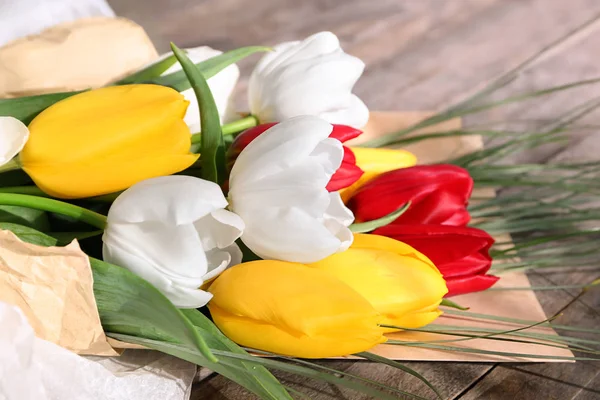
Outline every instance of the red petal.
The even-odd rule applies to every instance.
[[[329,137],[336,139],[343,143],[343,142],[357,137],[363,133],[362,131],[352,127],[338,124],[333,124],[333,130]]]
[[[467,170],[451,165],[430,165],[405,168],[388,172],[376,177],[357,191],[347,204],[354,213],[358,222],[368,221],[380,218],[392,212],[408,201],[411,201],[411,207],[393,223],[429,223],[459,225],[464,224],[470,219],[466,208],[473,186],[473,181]]]
[[[470,277],[460,278],[445,280],[449,291],[445,297],[449,297],[464,294],[486,290],[496,283],[499,279],[499,277],[488,275],[478,275]]]
[[[330,192],[337,191],[348,187],[357,181],[362,175],[365,172],[353,163],[342,162],[342,164],[338,170],[334,174],[325,188]]]
[[[406,225],[394,224],[379,228],[373,232],[375,234],[390,237],[410,245],[430,258],[438,267],[462,260],[471,255],[479,253],[485,256],[491,261],[488,252],[495,240],[485,231],[471,227],[461,227],[441,225]]]

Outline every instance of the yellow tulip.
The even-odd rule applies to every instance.
[[[429,324],[442,314],[438,307],[443,297],[448,291],[441,273],[427,257],[408,245],[390,238],[368,234],[355,234],[353,244],[347,251],[330,256],[309,266],[327,273],[345,283],[368,300],[375,309],[385,317],[380,324],[409,328],[417,328]],[[385,329],[385,331],[392,331],[395,329]]]
[[[387,149],[370,148],[352,147],[351,149],[356,158],[356,165],[360,167],[364,172],[360,179],[347,188],[340,191],[342,199],[345,202],[361,187],[369,181],[382,173],[397,169],[410,167],[416,165],[417,159],[415,155],[405,150]]]
[[[24,170],[44,192],[59,198],[84,198],[123,190],[144,179],[176,173],[192,165],[199,156],[190,152],[191,138],[189,130],[183,119],[188,103],[181,94],[171,88],[155,85],[127,85],[109,87],[93,90],[70,97],[51,106],[38,115],[29,125],[30,137],[20,154],[20,162]]]
[[[214,296],[208,305],[214,322],[227,337],[244,346],[280,354],[305,358],[316,358],[341,356],[366,350],[386,340],[378,326],[380,316],[366,300],[347,285],[326,273],[300,264],[269,260],[242,263],[223,272],[208,289]]]

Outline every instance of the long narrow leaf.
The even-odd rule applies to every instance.
[[[11,116],[20,120],[27,125],[42,111],[51,105],[61,100],[82,92],[83,91],[75,91],[71,92],[65,92],[39,95],[8,99],[0,99],[0,116]]]
[[[172,43],[171,47],[175,56],[181,65],[197,97],[200,110],[201,132],[201,155],[202,177],[207,180],[220,184],[225,180],[225,151],[218,110],[213,96],[205,78],[184,52]]]
[[[211,58],[207,60],[194,64],[201,72],[205,79],[209,79],[228,66],[235,63],[248,56],[260,52],[269,51],[271,48],[259,46],[250,46],[233,50]],[[191,85],[184,71],[178,71],[152,80],[153,83],[171,87],[181,92],[181,91],[189,89]]]
[[[178,61],[173,54],[166,57],[126,77],[115,82],[114,84],[119,85],[141,83],[155,79],[159,77],[173,65]]]
[[[244,380],[244,387],[256,393],[262,393],[266,398],[279,399],[291,399],[291,398],[281,383],[265,368],[252,363],[241,360],[239,362],[240,372],[239,380]],[[247,355],[248,353],[220,332],[213,323],[199,311],[194,309],[188,309],[186,310],[181,310],[191,323],[195,325],[206,342],[211,349],[216,350],[230,351],[234,353]]]

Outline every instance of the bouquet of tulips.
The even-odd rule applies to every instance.
[[[446,297],[489,289],[499,279],[490,272],[494,240],[487,231],[471,225],[468,207],[476,175],[488,171],[467,163],[420,165],[410,151],[358,144],[370,111],[352,91],[365,66],[359,59],[343,52],[336,35],[323,31],[302,41],[283,43],[272,48],[249,47],[222,53],[205,48],[182,50],[172,45],[173,53],[146,67],[107,86],[84,91],[56,93],[0,100],[0,205],[15,210],[33,210],[52,223],[41,224],[0,218],[0,228],[12,231],[20,240],[42,246],[59,246],[78,239],[89,258],[94,279],[94,295],[104,332],[114,339],[158,350],[209,368],[237,382],[264,399],[285,399],[291,396],[268,369],[308,374],[303,368],[273,359],[250,356],[245,349],[261,354],[308,358],[324,358],[360,354],[372,360],[394,364],[391,360],[376,359],[366,351],[386,341],[390,332],[420,329],[441,316],[440,305],[453,305]],[[234,63],[256,52],[265,52],[250,76],[248,91],[249,114],[234,114],[230,99],[240,72]],[[384,392],[358,383],[352,388],[385,398]],[[329,374],[328,382],[345,384],[341,378]],[[385,145],[405,136],[389,135]],[[510,229],[495,230],[490,226],[490,233],[511,233]],[[497,209],[492,200],[480,207]],[[443,118],[454,118],[458,113],[449,112]],[[439,123],[439,116],[425,123]]]

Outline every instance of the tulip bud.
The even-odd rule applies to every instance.
[[[352,213],[345,207],[338,192],[327,192],[326,185],[340,166],[343,158],[343,150],[340,142],[329,137],[332,131],[332,125],[321,119],[313,116],[300,116],[281,122],[261,134],[240,153],[231,171],[228,196],[231,210],[244,220],[246,227],[241,239],[248,248],[261,258],[297,262],[315,262],[336,252],[347,250],[354,238],[348,227],[354,220]]]
[[[241,234],[245,225],[237,215],[226,210],[227,202],[218,184],[193,177],[177,175],[149,179],[132,186],[121,194],[112,205],[108,213],[107,224],[103,237],[103,256],[104,260],[126,268],[151,283],[179,308],[197,308],[205,305],[212,295],[199,289],[213,279],[230,265],[238,264],[242,258],[241,251],[234,242]]]
[[[341,166],[336,171],[331,178],[326,188],[330,192],[337,191],[351,185],[358,180],[362,176],[363,172],[356,164],[356,160],[352,151],[347,147],[343,145],[343,157]],[[227,156],[228,169],[231,169],[241,151],[256,138],[264,132],[278,123],[265,123],[246,130],[236,137],[228,151]],[[352,139],[362,134],[362,131],[345,125],[333,125],[333,130],[329,136],[342,142]]]
[[[449,291],[446,297],[485,290],[492,286],[500,278],[487,274],[492,264],[492,259],[489,254],[489,250],[495,240],[486,232],[477,228],[440,225],[389,225],[378,229],[374,233],[401,241],[413,247],[424,254],[433,261],[445,278]]]
[[[320,32],[300,41],[282,43],[276,46],[258,62],[249,80],[248,96],[251,113],[262,122],[276,122],[303,115],[317,116],[333,124],[341,124],[362,128],[368,121],[369,111],[365,104],[356,95],[352,94],[352,89],[364,70],[364,63],[359,59],[344,52],[337,37],[332,32]]]
[[[369,234],[355,234],[353,245],[347,251],[330,256],[309,266],[326,272],[345,283],[360,294],[384,317],[381,324],[410,328],[417,328],[429,324],[442,314],[438,307],[447,290],[446,285],[439,271],[429,259],[407,244],[386,237]]]
[[[305,265],[278,261],[255,261],[238,265],[227,270],[217,278],[209,288],[214,297],[208,306],[215,323],[224,334],[240,345],[284,355],[307,358],[337,357],[368,350],[375,345],[386,341],[378,325],[380,318],[374,308],[362,297],[347,285],[328,274]]]
[[[41,190],[55,197],[64,198],[84,198],[123,190],[144,179],[176,173],[192,165],[199,156],[190,153],[191,137],[189,130],[183,119],[188,103],[177,91],[167,87],[155,85],[125,85],[96,89],[73,96],[52,105],[37,116],[29,125],[30,137],[20,153],[22,167]]]
[[[395,170],[383,174],[373,179],[355,193],[347,202],[348,207],[353,211],[358,222],[370,221],[386,216],[410,201],[411,205],[408,210],[391,224],[439,224],[457,226],[464,226],[469,222],[470,216],[466,208],[473,186],[473,181],[467,170],[453,165],[426,165]]]

